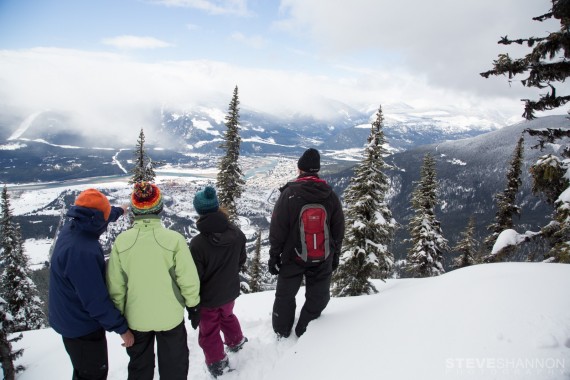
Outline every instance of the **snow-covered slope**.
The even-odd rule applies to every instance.
[[[470,379],[523,379],[542,380],[567,379],[570,375],[570,302],[566,293],[570,283],[570,266],[562,264],[509,263],[505,264],[485,264],[454,271],[436,278],[395,280],[375,283],[381,292],[375,295],[347,298],[333,298],[321,318],[311,323],[305,336],[277,341],[271,328],[272,291],[242,296],[237,299],[235,310],[249,341],[241,352],[230,355],[230,362],[235,371],[224,375],[222,379],[273,380],[358,379],[421,380]],[[52,329],[24,332],[24,338],[15,344],[15,348],[24,348],[24,356],[17,362],[26,366],[27,370],[18,376],[18,380],[65,379],[71,375],[71,367],[60,338]],[[126,379],[128,358],[116,334],[108,334],[110,365],[109,380]],[[190,352],[190,370],[188,378],[193,380],[208,379],[203,355],[197,343],[197,333],[187,323]],[[305,296],[302,288],[297,300],[300,306]]]

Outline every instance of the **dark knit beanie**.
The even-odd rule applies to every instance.
[[[219,207],[219,203],[218,199],[216,195],[216,191],[212,186],[207,186],[202,190],[197,192],[194,198],[193,203],[194,207],[199,215],[203,215],[214,212],[218,211]]]
[[[132,212],[136,215],[153,214],[157,214],[161,212],[163,208],[163,202],[160,190],[156,185],[146,182],[141,182],[139,183],[135,183],[133,192],[131,196],[131,206]]]
[[[298,160],[298,168],[303,171],[309,173],[317,173],[320,169],[320,156],[319,152],[315,149],[309,147]]]

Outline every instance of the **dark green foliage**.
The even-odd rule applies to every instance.
[[[239,132],[239,109],[238,88],[236,85],[229,107],[228,114],[225,118],[225,124],[227,128],[223,141],[219,147],[224,150],[225,154],[221,159],[218,167],[219,171],[217,177],[216,187],[220,204],[228,211],[229,217],[234,224],[238,224],[238,219],[236,203],[241,196],[245,185],[245,181],[238,160],[239,160],[241,139]]]
[[[7,311],[7,305],[5,300],[0,297],[0,360],[4,375],[4,380],[14,380],[16,373],[24,370],[24,367],[20,365],[16,366],[13,362],[23,354],[23,348],[13,352],[12,343],[22,339],[22,333],[11,339],[7,337],[13,329],[13,322],[11,316]]]
[[[513,43],[521,45],[525,44],[532,50],[522,58],[512,58],[507,54],[500,54],[497,60],[493,61],[493,69],[482,73],[483,77],[487,78],[491,75],[508,75],[509,80],[518,75],[526,73],[527,77],[521,80],[523,86],[549,90],[545,94],[540,94],[538,100],[523,99],[525,103],[525,109],[523,115],[526,119],[533,119],[535,111],[542,111],[557,108],[565,104],[570,100],[570,96],[558,94],[554,83],[563,83],[570,74],[570,24],[570,0],[552,0],[552,6],[551,11],[543,15],[533,18],[533,20],[540,21],[553,18],[560,21],[560,29],[542,37],[531,37],[511,40],[506,35],[500,39],[499,44],[509,45]]]
[[[357,166],[344,195],[346,207],[345,218],[346,231],[340,263],[333,280],[334,284],[333,292],[334,296],[351,296],[374,293],[376,289],[369,280],[375,272],[383,280],[392,274],[394,266],[394,256],[388,249],[397,225],[387,204],[385,198],[390,186],[388,178],[384,172],[388,167],[384,161],[384,157],[389,154],[384,146],[386,142],[383,131],[383,109],[379,107],[375,120],[372,124],[362,161]]]
[[[262,291],[261,264],[261,231],[262,230],[258,231],[258,236],[256,240],[255,251],[253,259],[251,264],[250,271],[251,277],[250,288],[250,292],[254,293]]]
[[[438,203],[437,194],[437,184],[435,164],[435,159],[428,152],[424,157],[423,164],[420,173],[420,180],[417,184],[412,194],[412,207],[415,213],[409,224],[410,238],[412,246],[408,251],[406,268],[409,274],[413,277],[427,277],[436,276],[444,273],[445,271],[443,264],[443,254],[448,250],[447,241],[443,236],[440,224],[435,215],[435,208]]]
[[[490,252],[497,238],[501,232],[507,229],[512,229],[514,225],[513,216],[520,216],[521,207],[516,204],[516,196],[522,183],[521,177],[523,161],[524,140],[522,136],[515,147],[507,174],[507,184],[502,193],[495,194],[497,209],[494,222],[486,228],[492,233],[483,241]],[[488,256],[491,261],[496,261],[500,258]]]
[[[554,155],[547,155],[542,157],[531,167],[530,171],[533,178],[533,192],[544,196],[548,203],[552,204],[556,207],[554,212],[553,219],[549,224],[542,228],[540,235],[548,240],[551,247],[550,251],[545,256],[548,261],[564,263],[570,263],[570,205],[568,201],[568,197],[561,198],[560,195],[568,189],[569,183],[567,175],[569,169],[568,164],[564,159]]]
[[[568,187],[569,183],[568,179],[564,177],[567,169],[566,166],[559,157],[551,154],[549,154],[540,158],[531,168],[530,172],[533,178],[532,192],[537,195],[542,195],[549,204],[554,205],[560,194]]]
[[[458,256],[454,259],[452,264],[452,268],[457,269],[465,267],[472,265],[476,263],[476,258],[478,250],[478,245],[476,239],[474,238],[475,230],[475,218],[470,216],[468,224],[464,232],[461,233],[461,238],[452,250],[458,253]]]
[[[42,311],[44,315],[48,316],[49,292],[49,281],[50,273],[49,262],[46,262],[44,266],[40,269],[32,270],[29,276],[36,285],[38,291],[38,295],[42,302]],[[46,320],[46,325],[49,325],[49,321]]]

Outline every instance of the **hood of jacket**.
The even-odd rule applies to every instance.
[[[312,174],[310,175],[301,175],[294,181],[289,182],[280,190],[282,191],[288,187],[295,191],[294,193],[310,203],[316,202],[314,203],[322,202],[330,196],[332,192],[331,186],[324,180],[319,178],[317,175]]]
[[[72,205],[69,209],[66,215],[72,219],[72,224],[71,228],[82,231],[86,233],[94,235],[98,237],[106,230],[108,224],[108,220],[105,220],[103,212],[99,210],[85,207]]]
[[[238,233],[233,228],[226,215],[220,211],[209,213],[200,217],[196,224],[198,229],[208,240],[213,246],[225,246],[234,244]]]

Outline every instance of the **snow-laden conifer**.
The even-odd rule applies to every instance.
[[[495,194],[495,198],[497,206],[497,210],[494,222],[486,228],[492,233],[483,241],[489,253],[492,249],[501,231],[512,229],[514,225],[513,216],[520,216],[521,208],[516,203],[516,196],[522,183],[521,177],[523,161],[524,141],[523,137],[520,137],[514,149],[508,171],[506,175],[507,179],[507,183],[505,188],[502,193]],[[497,262],[508,258],[513,251],[512,249],[505,249],[496,254],[490,254],[485,257],[485,261]]]
[[[410,239],[412,246],[408,251],[407,258],[407,271],[413,277],[429,277],[439,275],[445,273],[443,255],[448,249],[447,241],[443,236],[442,230],[440,224],[435,215],[435,208],[438,203],[437,192],[437,182],[436,175],[435,160],[431,154],[427,153],[424,157],[422,167],[420,173],[420,180],[417,184],[413,192],[411,201],[415,214],[409,223]]]
[[[147,153],[145,147],[145,137],[143,129],[141,129],[137,141],[135,148],[134,155],[134,165],[131,170],[132,176],[130,180],[129,179],[129,184],[133,184],[139,182],[154,182],[156,175],[154,169],[158,163],[152,161],[151,157]]]
[[[14,351],[11,344],[19,340],[24,336],[21,334],[9,339],[9,335],[12,331],[13,319],[8,310],[6,301],[0,297],[0,360],[4,376],[3,380],[15,380],[15,374],[25,369],[20,365],[16,366],[14,363],[16,359],[20,357],[23,353],[23,349],[21,349]]]
[[[388,152],[385,146],[386,142],[383,130],[383,115],[381,105],[376,114],[376,119],[371,126],[371,130],[362,160],[356,167],[354,174],[344,194],[344,199],[346,207],[345,216],[345,223],[346,229],[341,256],[340,264],[334,276],[333,295],[338,296],[351,296],[374,293],[376,289],[373,284],[369,281],[374,273],[379,273],[382,280],[392,275],[394,264],[394,257],[389,248],[397,224],[393,217],[386,200],[389,189],[389,179],[384,172],[388,167],[384,160]]]
[[[513,39],[503,36],[497,43],[506,45],[515,44],[527,46],[531,50],[522,58],[512,58],[506,53],[501,54],[493,63],[493,69],[480,74],[487,78],[492,75],[508,75],[509,84],[515,76],[526,75],[521,81],[522,86],[539,89],[540,93],[537,100],[525,99],[524,117],[529,120],[535,118],[535,112],[555,109],[564,105],[570,101],[570,95],[564,94],[566,88],[558,86],[558,82],[563,84],[570,75],[568,58],[570,54],[570,4],[569,0],[551,0],[552,6],[548,13],[532,18],[536,21],[557,20],[560,24],[560,28],[549,31],[544,36]],[[570,130],[545,128],[543,129],[526,129],[526,133],[539,138],[538,148],[542,149],[547,146],[556,147],[557,153],[543,156],[530,168],[533,179],[533,192],[541,195],[556,208],[552,220],[542,228],[540,232],[519,234],[500,247],[493,247],[498,252],[503,249],[513,250],[516,245],[539,238],[546,238],[552,248],[546,255],[546,261],[570,263],[570,194],[568,189],[570,174],[570,144],[560,141],[570,137]],[[514,231],[506,230],[510,235]]]
[[[229,218],[234,224],[238,224],[238,219],[236,202],[241,197],[245,184],[242,171],[239,164],[239,160],[241,140],[239,133],[239,108],[238,87],[236,86],[230,103],[228,113],[225,118],[225,124],[227,128],[220,146],[225,151],[225,155],[221,159],[218,166],[218,172],[216,185],[220,204],[228,210]]]
[[[469,266],[475,264],[478,250],[478,243],[474,236],[475,234],[475,218],[470,216],[466,229],[460,234],[461,238],[452,249],[453,251],[458,253],[458,256],[453,261],[452,268],[457,269]]]
[[[30,271],[27,257],[24,252],[22,239],[19,226],[14,222],[6,185],[4,186],[1,198],[2,213],[0,223],[0,246],[3,270],[0,277],[1,295],[7,303],[7,309],[13,319],[11,326],[11,332],[16,332],[41,328],[45,326],[45,316],[42,310],[42,302],[39,297],[37,289],[30,277]]]

